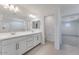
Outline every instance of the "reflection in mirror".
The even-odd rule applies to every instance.
[[[40,29],[40,21],[33,21],[32,24],[32,29]]]
[[[17,19],[13,19],[1,20],[0,23],[0,32],[14,32],[25,31],[26,30],[25,27],[25,21],[21,19],[19,19],[15,18]]]

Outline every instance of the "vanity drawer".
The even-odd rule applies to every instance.
[[[2,45],[6,45],[18,42],[18,41],[23,40],[26,38],[24,37],[13,37],[15,38],[10,38],[3,41],[2,40]]]
[[[27,40],[27,42],[30,37],[23,36],[19,36],[21,37],[18,37],[7,39],[3,41],[2,40],[2,45],[6,45],[10,44],[15,43],[22,40],[23,42],[23,40]]]
[[[16,40],[14,39],[10,39],[2,41],[2,47],[4,45],[8,45],[16,42]]]
[[[33,40],[33,36],[29,36],[31,37],[26,38],[27,43],[28,42]]]

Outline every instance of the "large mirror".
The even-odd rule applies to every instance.
[[[25,31],[26,30],[26,26],[25,28],[26,24],[25,21],[21,19],[15,18],[16,19],[11,19],[1,20],[0,23],[0,32],[12,32]]]

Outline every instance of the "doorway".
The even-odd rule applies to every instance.
[[[45,37],[46,41],[50,41],[54,42],[55,36],[55,34],[56,30],[55,32],[56,26],[56,21],[54,16],[46,16],[45,19]]]

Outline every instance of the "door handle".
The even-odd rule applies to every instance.
[[[16,50],[20,49],[19,48],[19,43],[16,43]]]
[[[16,51],[17,49],[17,42],[16,44]]]
[[[37,40],[39,40],[38,36],[37,35]]]
[[[19,48],[19,42],[18,44],[18,50]]]

